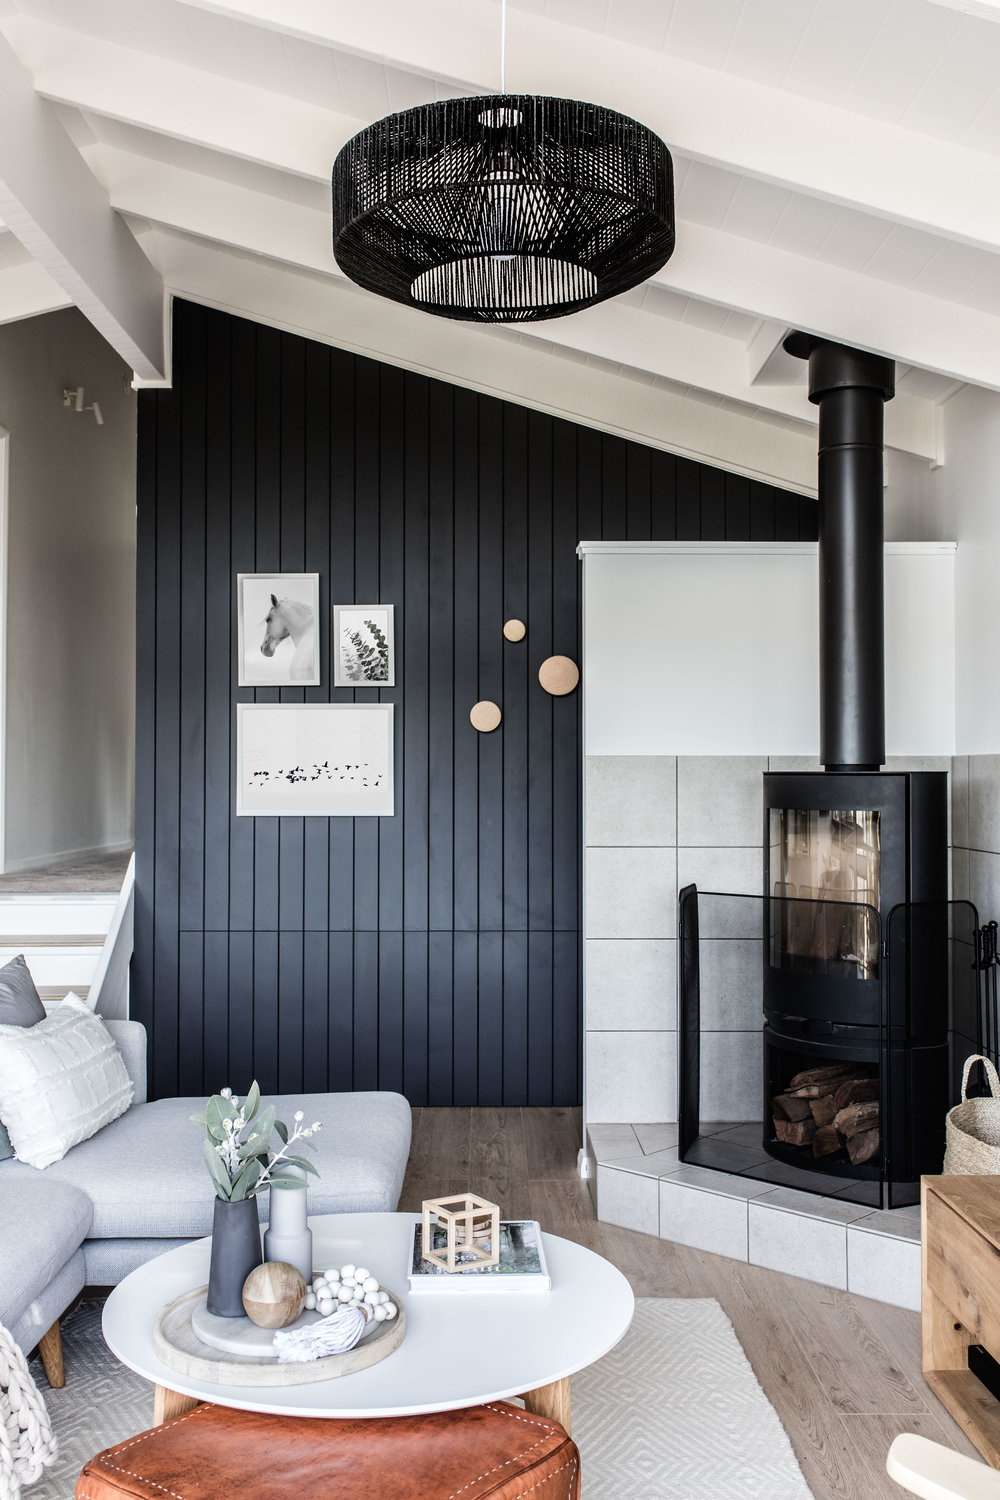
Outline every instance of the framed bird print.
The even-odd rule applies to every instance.
[[[394,815],[393,734],[393,705],[380,703],[330,705],[308,704],[237,704],[237,777],[236,810],[238,816],[354,817]]]

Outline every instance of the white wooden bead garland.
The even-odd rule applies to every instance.
[[[319,1312],[322,1321],[297,1329],[280,1330],[274,1336],[274,1347],[279,1362],[306,1361],[348,1351],[359,1342],[370,1320],[381,1322],[397,1317],[398,1308],[367,1268],[348,1264],[338,1269],[333,1267],[315,1278],[307,1287],[305,1309]]]

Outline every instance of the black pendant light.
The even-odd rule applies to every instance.
[[[499,323],[536,321],[569,314],[635,287],[664,265],[674,249],[672,162],[666,144],[649,129],[615,110],[564,99],[503,93],[440,101],[393,114],[358,133],[340,150],[333,169],[333,250],[340,268],[357,284],[380,295],[446,318]]]

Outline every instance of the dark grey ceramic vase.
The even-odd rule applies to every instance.
[[[207,1306],[208,1313],[224,1317],[240,1317],[245,1315],[242,1299],[242,1288],[249,1273],[262,1263],[261,1236],[256,1199],[252,1197],[241,1201],[230,1202],[215,1198]]]

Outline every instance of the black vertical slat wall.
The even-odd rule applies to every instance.
[[[200,1094],[228,1083],[242,1093],[254,1075],[266,1090],[398,1088],[415,1104],[570,1104],[579,1098],[580,695],[552,699],[538,686],[537,666],[554,652],[580,659],[579,539],[815,539],[815,502],[644,446],[187,303],[175,303],[174,388],[139,395],[137,887],[132,1012],[149,1027],[152,1094]],[[396,704],[396,815],[391,819],[235,818],[236,702],[347,702],[376,694],[331,688],[331,604],[350,602],[395,604],[397,685],[376,695]],[[322,685],[313,689],[237,689],[236,573],[285,570],[320,573]],[[503,726],[487,736],[472,730],[468,710],[481,697],[502,705]],[[526,621],[526,641],[506,643],[501,626],[511,616]]]

